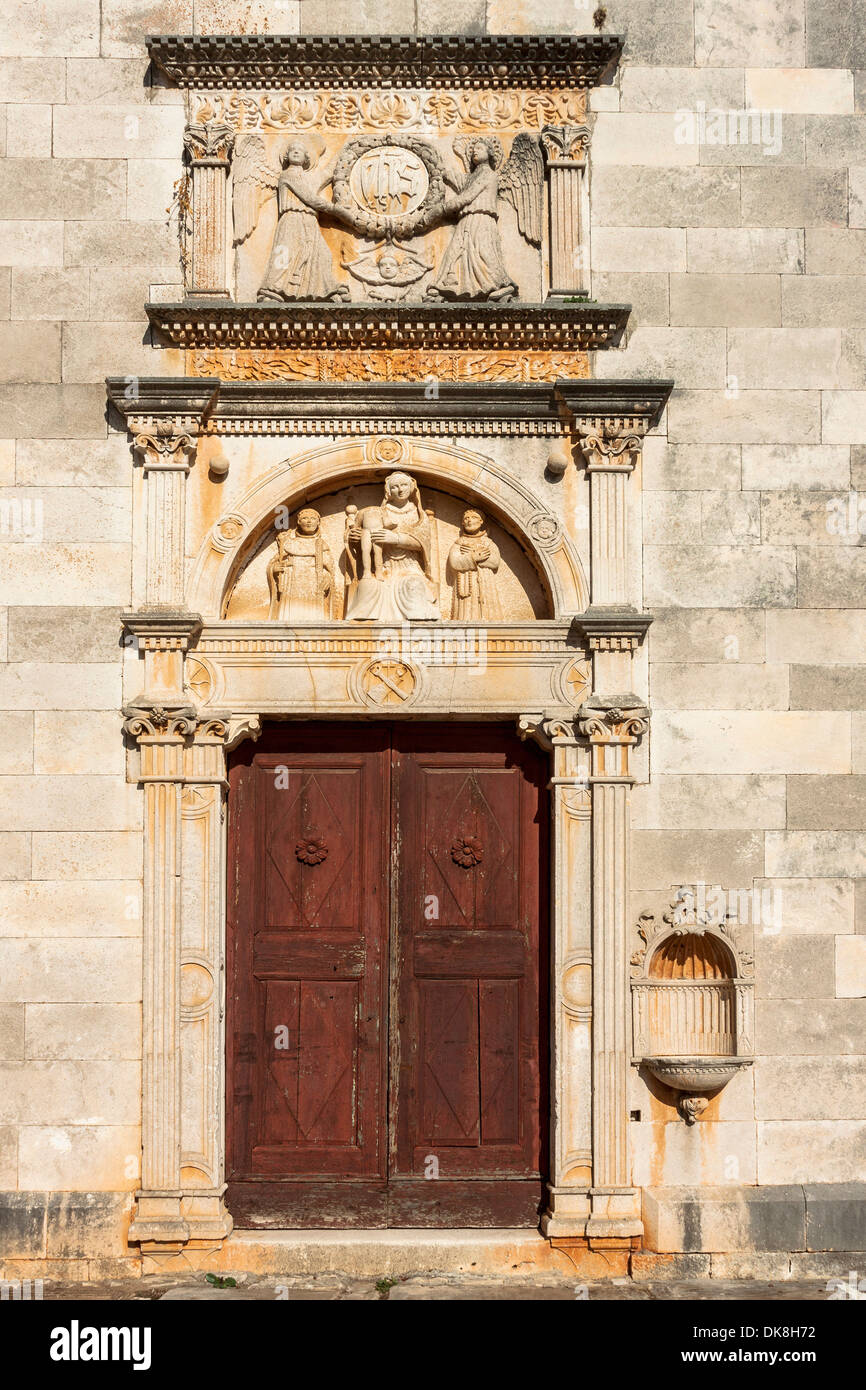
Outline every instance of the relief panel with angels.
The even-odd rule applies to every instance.
[[[544,158],[538,136],[527,132],[501,137],[492,133],[431,138],[415,134],[320,135],[312,131],[297,135],[264,131],[237,134],[232,163],[232,204],[235,292],[239,302],[289,303],[294,300],[394,302],[474,301],[478,302],[539,301],[542,297],[541,253],[544,198]]]
[[[478,507],[419,484],[413,476],[396,470],[382,481],[350,486],[293,510],[280,508],[274,524],[262,535],[231,588],[224,613],[227,620],[275,620],[293,623],[326,622],[332,620],[387,622],[453,620],[476,623],[525,621],[552,615],[546,588],[527,554],[495,520]]]

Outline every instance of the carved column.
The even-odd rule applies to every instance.
[[[143,468],[146,492],[147,568],[145,583],[145,605],[178,609],[183,605],[186,479],[194,460],[199,423],[197,417],[131,417],[128,422],[133,433],[133,451]]]
[[[249,734],[257,738],[260,726],[257,720],[239,721],[220,711],[210,712],[200,709],[194,738],[186,747],[184,784],[181,801],[181,868],[183,879],[180,944],[180,989],[178,1003],[178,1042],[180,1057],[180,1174],[183,1216],[188,1226],[188,1248],[222,1239],[232,1232],[232,1219],[224,1205],[224,1145],[225,1127],[223,1072],[225,1000],[225,844],[226,750]]]
[[[593,656],[594,672],[593,691],[620,692],[632,688],[632,658],[652,618],[639,612],[634,601],[640,597],[638,573],[640,530],[630,523],[630,514],[640,500],[629,496],[630,480],[640,456],[641,440],[640,434],[606,427],[600,422],[582,422],[589,431],[580,433],[580,448],[588,475],[590,495],[591,606],[579,620]]]
[[[588,292],[589,277],[587,159],[590,140],[590,129],[585,125],[544,126],[540,135],[548,170],[549,204],[550,296],[565,296]]]
[[[592,1090],[593,1174],[590,1217],[585,1234],[596,1239],[630,1239],[641,1234],[639,1194],[630,1183],[628,1080],[631,1052],[629,988],[628,836],[629,789],[634,780],[629,767],[629,752],[648,727],[649,711],[635,696],[627,707],[593,696],[579,711],[579,730],[590,742],[592,758],[592,922],[593,1000]]]
[[[227,285],[226,208],[226,183],[234,137],[234,131],[226,123],[213,121],[208,123],[187,125],[184,134],[184,144],[188,152],[192,174],[192,252],[191,285],[187,293],[189,297],[220,299],[230,299]]]
[[[588,749],[578,743],[574,718],[524,715],[518,725],[522,737],[531,737],[551,754],[552,883],[551,946],[551,1134],[548,1209],[542,1220],[542,1230],[550,1237],[582,1235],[590,1209],[589,1194],[592,1174],[591,1095],[591,882],[589,767]]]
[[[195,730],[195,713],[191,705],[169,711],[159,706],[144,708],[133,706],[125,708],[124,732],[138,744],[141,763],[139,777],[145,796],[143,931],[143,1037],[142,1176],[136,1211],[128,1239],[142,1243],[142,1248],[180,1248],[190,1233],[181,1211],[180,1174],[180,1061],[179,1038],[181,881],[181,802],[185,742]]]

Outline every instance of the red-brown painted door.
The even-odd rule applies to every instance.
[[[546,1161],[546,768],[539,754],[496,725],[276,725],[258,745],[244,744],[231,768],[228,964],[228,1204],[239,1227],[534,1225],[540,1204]]]
[[[537,1222],[546,1158],[546,969],[542,925],[547,884],[545,766],[538,753],[498,726],[418,726],[396,726],[393,737],[392,786],[395,911],[392,927],[392,985],[398,1020],[391,1030],[391,1146],[389,1214],[390,1225],[531,1225]]]

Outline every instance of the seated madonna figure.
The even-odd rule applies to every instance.
[[[385,479],[383,504],[358,511],[354,506],[348,507],[345,537],[348,584],[345,615],[350,620],[395,623],[411,619],[436,620],[440,617],[432,575],[432,541],[430,520],[423,509],[416,480],[408,474],[395,472]]]

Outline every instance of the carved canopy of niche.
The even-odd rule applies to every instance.
[[[278,531],[296,531],[298,510],[312,506],[321,516],[320,531],[334,566],[331,617],[340,620],[345,610],[349,558],[345,550],[346,507],[381,506],[385,478],[392,472],[408,473],[419,485],[422,509],[431,515],[431,568],[440,618],[452,617],[455,576],[449,557],[454,543],[459,543],[462,518],[468,508],[482,512],[488,537],[499,553],[495,582],[503,622],[567,616],[585,610],[589,589],[578,554],[555,517],[539,505],[538,498],[492,461],[458,447],[388,437],[330,444],[268,471],[218,519],[201,545],[190,582],[188,605],[207,619],[266,620],[272,595],[268,580],[268,566],[278,553]]]

